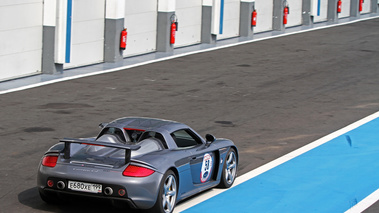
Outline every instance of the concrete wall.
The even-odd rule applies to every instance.
[[[258,33],[269,31],[284,31],[289,27],[303,25],[311,25],[318,22],[338,22],[338,18],[354,17],[359,18],[361,14],[377,12],[377,0],[364,0],[362,12],[358,11],[358,0],[342,0],[342,13],[336,14],[336,0],[190,0],[69,0],[0,0],[0,20],[7,20],[0,22],[0,63],[3,67],[0,71],[0,81],[40,73],[52,74],[63,71],[68,68],[104,62],[117,62],[126,57],[158,51],[163,52],[172,52],[175,48],[202,43],[215,43],[219,40],[240,36],[251,37]],[[171,17],[178,17],[178,29],[175,43],[171,45],[170,40]],[[120,43],[121,31],[126,27],[128,33],[126,50],[120,49]],[[290,6],[290,12],[287,25],[283,25],[283,6],[286,2]],[[251,27],[252,12],[255,8],[258,14],[256,27]]]

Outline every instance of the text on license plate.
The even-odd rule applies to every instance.
[[[100,184],[87,183],[81,182],[72,181],[68,181],[68,188],[75,191],[89,192],[92,193],[101,193],[102,191],[102,185]]]

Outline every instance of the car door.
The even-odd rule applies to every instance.
[[[216,161],[215,152],[212,152],[196,134],[189,129],[182,129],[171,134],[177,144],[178,148],[185,149],[190,152],[191,155],[189,160],[191,171],[192,181],[194,185],[199,184],[203,184],[207,183],[212,180],[213,175]]]
[[[215,153],[206,148],[204,150],[204,147],[200,147],[197,149],[191,150],[191,154],[192,154],[190,162],[191,172],[194,185],[195,184],[205,184],[214,179],[214,174],[216,162],[216,158]]]

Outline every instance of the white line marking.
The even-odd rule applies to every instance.
[[[286,162],[313,149],[334,139],[350,131],[379,117],[379,111],[345,127],[321,138],[309,144],[302,147],[283,156],[245,174],[237,178],[235,182],[231,188],[236,186],[261,174]],[[221,193],[229,189],[212,189],[207,192],[181,203],[176,207],[174,212],[177,213],[185,210]],[[362,211],[370,206],[378,200],[379,200],[379,189],[373,193],[346,212],[353,213],[357,212]]]
[[[135,64],[111,69],[107,70],[94,72],[86,74],[77,75],[69,77],[47,81],[35,84],[29,85],[7,90],[0,91],[0,95],[13,92],[34,88],[55,83],[77,79],[92,76],[109,73],[123,70],[158,62],[169,60],[176,58],[182,57],[199,53],[207,52],[225,48],[256,42],[270,39],[282,37],[297,34],[318,30],[323,29],[330,28],[338,26],[347,25],[353,23],[379,18],[379,16],[370,17],[354,20],[347,22],[334,24],[318,27],[302,30],[294,32],[285,33],[273,36],[262,38],[254,39],[246,41],[225,45],[196,51],[185,53],[175,55],[163,58],[157,59]]]
[[[350,209],[345,212],[346,213],[358,213],[362,212],[379,200],[379,189],[377,189],[377,190],[361,201]]]

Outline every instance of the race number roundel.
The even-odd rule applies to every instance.
[[[204,183],[204,182],[208,181],[209,178],[211,173],[212,167],[212,158],[210,154],[206,153],[203,158],[203,161],[201,169],[200,178],[201,182]]]

